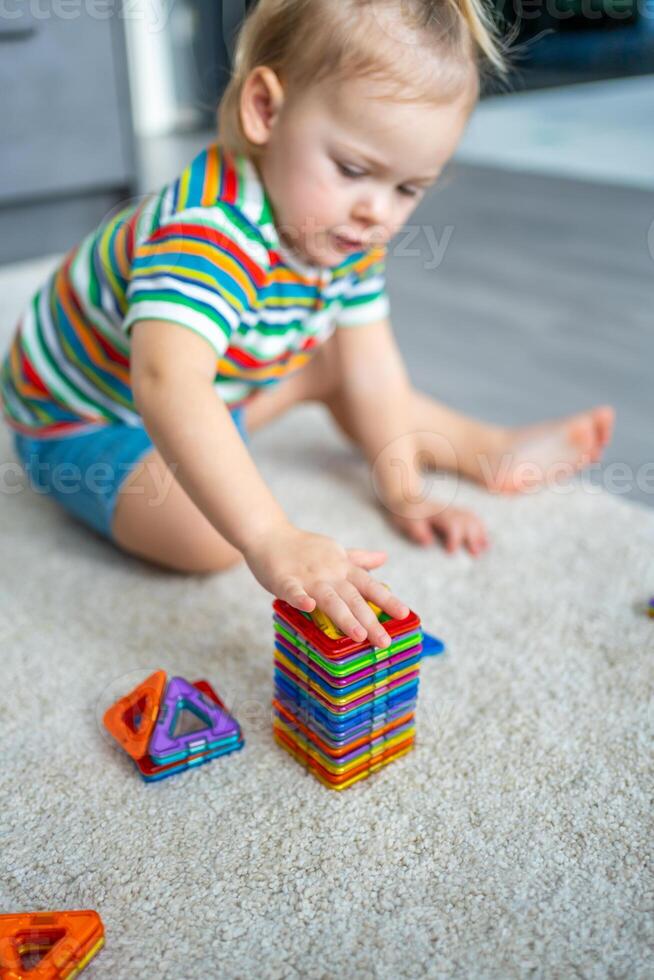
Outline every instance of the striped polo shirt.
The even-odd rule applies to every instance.
[[[204,337],[216,354],[215,390],[228,406],[235,407],[302,366],[337,327],[355,326],[384,318],[390,312],[385,280],[386,247],[350,255],[337,267],[306,266],[279,239],[269,197],[254,165],[244,156],[231,154],[215,142],[200,152],[179,176],[157,192],[112,213],[63,259],[23,312],[0,371],[0,394],[4,416],[11,429],[38,438],[74,435],[110,424],[142,425],[133,400],[129,374],[131,328],[139,319],[172,320]]]

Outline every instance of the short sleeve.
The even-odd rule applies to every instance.
[[[383,319],[390,315],[390,305],[386,287],[386,247],[370,250],[356,265],[350,277],[346,293],[338,299],[342,308],[337,314],[335,320],[337,328],[363,325]]]
[[[267,251],[263,242],[248,236],[236,219],[232,220],[223,210],[213,209],[213,215],[194,208],[193,211],[178,213],[170,222],[155,229],[134,251],[130,279],[126,295],[128,306],[122,329],[127,333],[138,320],[157,319],[177,322],[202,336],[211,344],[218,358],[226,352],[232,334],[244,320],[250,322],[258,307],[259,291],[266,278]]]

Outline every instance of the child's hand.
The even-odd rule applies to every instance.
[[[263,587],[299,610],[312,612],[316,607],[326,613],[340,630],[357,642],[363,642],[367,636],[373,646],[386,648],[392,640],[366,602],[370,600],[392,617],[403,619],[409,614],[409,608],[390,593],[384,585],[371,578],[367,571],[383,564],[386,557],[383,552],[356,550],[347,551],[330,538],[298,529],[290,524],[285,523],[275,527],[244,550],[244,557],[254,575]]]
[[[463,546],[475,557],[485,551],[490,544],[484,523],[471,511],[447,505],[437,512],[437,508],[432,501],[427,503],[390,511],[390,518],[393,524],[414,542],[426,546],[434,544],[436,537],[440,538],[448,552],[453,553]]]

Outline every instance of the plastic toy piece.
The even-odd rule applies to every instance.
[[[275,640],[275,649],[287,658],[295,666],[309,671],[311,676],[316,676],[326,683],[330,692],[337,693],[339,689],[348,690],[353,690],[356,683],[363,683],[368,679],[377,681],[386,676],[390,676],[404,666],[408,666],[409,662],[417,664],[422,656],[422,649],[420,645],[401,651],[396,655],[373,666],[353,670],[349,676],[343,677],[335,677],[327,670],[312,659],[308,660],[297,648],[279,640]]]
[[[163,766],[158,766],[148,757],[137,761],[137,765],[145,782],[152,782],[159,781],[192,768],[196,768],[224,755],[230,754],[243,748],[245,742],[241,739],[219,749],[188,757]]]
[[[0,976],[5,980],[69,980],[78,974],[104,945],[104,926],[97,912],[90,910],[75,911],[24,913],[0,915]],[[25,962],[29,957],[36,955],[42,956],[35,965]]]
[[[418,680],[401,683],[399,687],[394,687],[389,691],[371,696],[370,694],[340,706],[327,701],[320,693],[301,686],[298,679],[276,667],[274,677],[275,684],[280,686],[281,690],[287,690],[297,699],[318,708],[337,723],[350,719],[358,713],[365,711],[372,717],[388,705],[415,699],[418,692],[419,684]]]
[[[345,635],[340,630],[326,614],[317,608],[309,614],[314,623],[324,634],[332,639],[340,639]]]
[[[337,660],[355,652],[363,652],[373,649],[368,641],[357,642],[346,636],[336,639],[328,638],[313,622],[283,600],[275,599],[273,603],[273,610],[293,629],[304,637],[305,641],[315,647],[319,653],[328,658]],[[390,619],[384,621],[384,628],[391,638],[401,633],[406,633],[412,630],[420,629],[420,621],[415,612],[411,611],[404,620]]]
[[[144,781],[149,782],[159,781],[190,768],[199,766],[225,754],[241,749],[245,743],[241,734],[239,741],[212,752],[206,752],[190,756],[185,759],[163,765],[158,765],[147,755],[135,762]],[[227,712],[226,707],[208,682],[203,680],[193,682],[193,686],[208,698],[223,711]]]
[[[393,636],[391,645],[386,648],[368,648],[363,651],[341,657],[337,660],[327,658],[312,646],[305,642],[301,636],[276,616],[273,617],[275,638],[296,649],[299,657],[310,660],[321,667],[335,678],[349,677],[351,672],[368,667],[377,667],[400,652],[421,643],[422,634],[419,629]]]
[[[329,616],[317,607],[313,612],[307,614],[316,626],[327,636],[332,639],[340,639],[345,635],[333,622]],[[367,600],[368,605],[378,618],[382,615],[382,610],[370,600]]]
[[[429,633],[423,631],[423,646],[422,653],[423,657],[435,656],[444,652],[446,648],[444,642]]]
[[[351,690],[332,690],[310,671],[306,671],[300,666],[294,666],[287,657],[277,650],[273,666],[290,680],[321,701],[325,702],[335,710],[353,703],[360,703],[361,699],[369,699],[394,690],[403,683],[418,680],[419,676],[420,658],[416,658],[413,664],[396,671],[392,676],[382,676],[380,680],[366,679]]]
[[[160,708],[159,715],[150,740],[148,752],[155,764],[162,765],[184,759],[233,744],[235,748],[240,739],[240,728],[227,712],[223,710],[208,697],[181,677],[175,677],[170,680]],[[179,714],[185,710],[191,711],[205,724],[201,730],[178,735],[174,734]]]
[[[413,747],[413,741],[409,741],[405,744],[397,747],[387,754],[380,755],[372,765],[360,766],[343,776],[335,776],[326,770],[306,752],[297,745],[280,729],[274,726],[274,736],[278,744],[282,747],[301,764],[311,771],[316,778],[324,785],[333,790],[342,790],[348,788],[355,783],[366,778],[391,762],[408,753]]]
[[[130,693],[122,698],[106,711],[103,720],[106,728],[132,758],[140,759],[147,753],[149,740],[155,726],[166,682],[166,672],[158,669]]]
[[[409,751],[413,746],[416,734],[415,714],[423,649],[423,634],[420,620],[412,610],[403,620],[394,619],[375,605],[374,612],[391,637],[391,644],[385,649],[374,647],[368,639],[357,643],[336,629],[331,620],[316,609],[313,615],[297,610],[277,598],[273,603],[274,653],[274,688],[273,731],[275,740],[322,783],[332,789],[344,789]],[[430,638],[433,651],[443,648],[434,638]]]
[[[300,732],[304,738],[315,745],[327,757],[335,760],[342,759],[355,750],[369,745],[376,740],[389,737],[389,733],[395,732],[403,726],[407,726],[412,722],[414,717],[413,712],[401,716],[373,733],[367,731],[363,734],[338,747],[326,741],[296,718],[280,701],[274,699],[273,704],[278,716],[283,720],[292,732]]]
[[[411,745],[415,739],[415,724],[413,719],[395,732],[369,742],[365,745],[349,751],[347,755],[336,759],[324,753],[298,731],[293,731],[280,716],[275,716],[273,723],[274,727],[292,741],[297,748],[310,757],[332,776],[345,778],[355,771],[374,766],[379,757],[391,755],[397,748]]]

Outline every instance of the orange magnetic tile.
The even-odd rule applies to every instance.
[[[166,683],[166,672],[158,669],[132,691],[118,701],[106,711],[103,720],[105,727],[132,758],[139,759],[146,755],[150,737],[156,723],[160,705]]]
[[[76,910],[74,911],[23,913],[0,915],[0,977],[4,980],[68,980],[81,970],[104,943],[104,928],[98,913],[92,910]],[[45,951],[41,959],[35,966],[27,968],[23,965],[22,956],[38,951]]]

